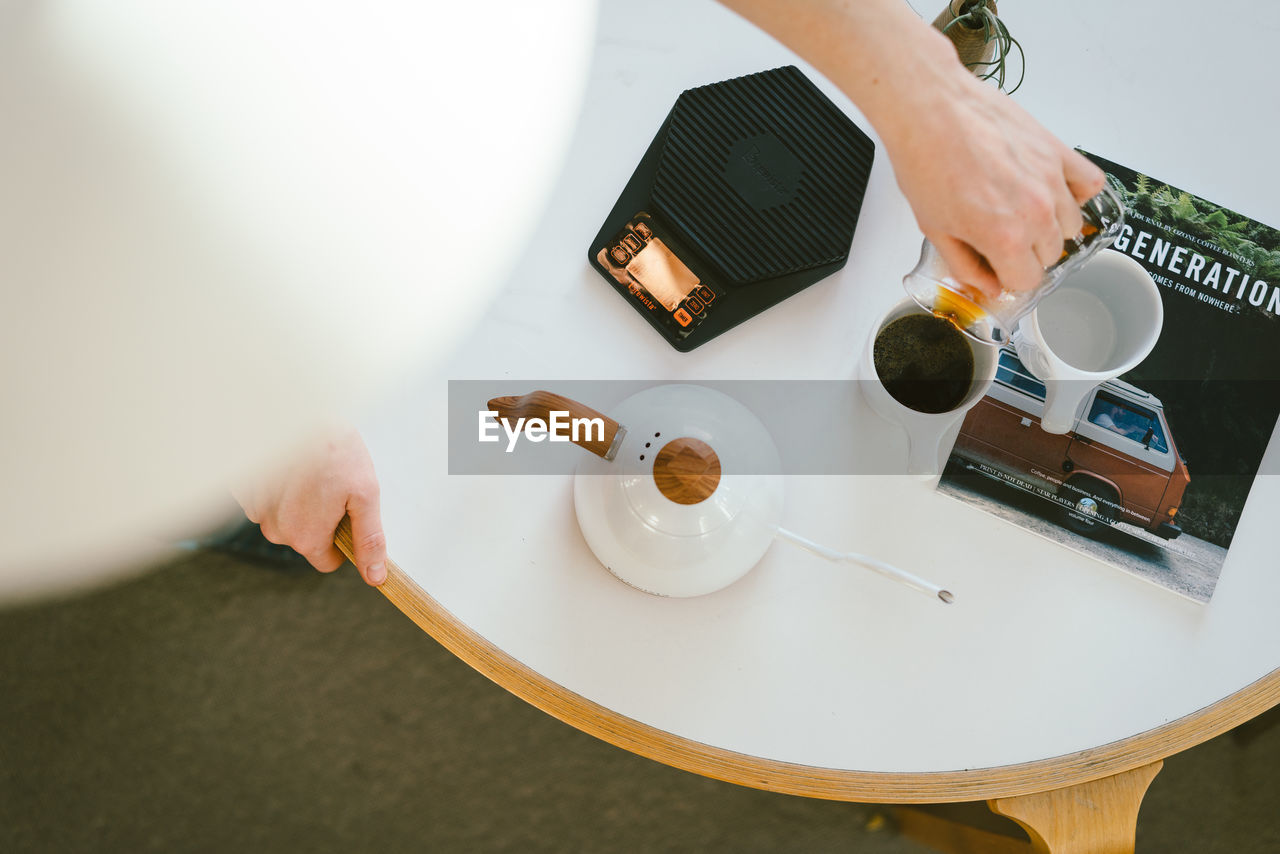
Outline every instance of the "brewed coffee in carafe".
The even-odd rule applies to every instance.
[[[1083,265],[1099,251],[1112,243],[1119,234],[1124,220],[1124,209],[1119,197],[1107,186],[1080,208],[1085,224],[1080,234],[1065,241],[1060,259],[1045,270],[1039,286],[1025,291],[1002,290],[993,296],[956,278],[934,245],[925,239],[918,265],[904,278],[904,287],[915,302],[938,317],[946,318],[965,334],[981,343],[1000,345],[1008,342],[1019,320],[1026,315],[1067,276]]]

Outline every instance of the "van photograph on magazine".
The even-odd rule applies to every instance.
[[[1156,283],[1164,312],[1163,327],[1151,353],[1131,370],[1090,388],[1076,408],[1071,428],[1059,435],[1040,428],[1047,386],[1009,345],[1000,351],[996,378],[988,394],[966,415],[938,487],[944,493],[1199,602],[1209,601],[1280,412],[1280,231],[1120,165],[1092,156],[1126,206],[1125,226],[1108,252],[1120,252],[1139,262]]]

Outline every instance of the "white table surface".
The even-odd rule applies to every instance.
[[[649,596],[619,583],[594,560],[576,526],[570,476],[449,476],[445,422],[448,379],[504,380],[497,391],[521,393],[562,380],[615,378],[664,382],[746,378],[849,379],[873,317],[901,295],[901,276],[913,265],[921,238],[880,147],[848,263],[842,271],[688,355],[675,352],[585,263],[586,249],[675,98],[685,88],[798,61],[789,51],[712,2],[604,3],[583,118],[545,221],[503,295],[442,374],[418,377],[361,424],[383,483],[383,511],[391,554],[422,588],[475,631],[551,681],[639,722],[716,747],[767,759],[870,772],[953,771],[1043,760],[1134,736],[1213,704],[1280,666],[1280,568],[1271,537],[1280,500],[1280,476],[1257,479],[1211,603],[1199,605],[932,491],[916,480],[892,476],[790,477],[784,525],[832,545],[869,552],[945,584],[958,596],[949,607],[869,573],[839,567],[777,543],[745,579],[716,594],[682,601]],[[1235,0],[1213,4],[1084,0],[1069,5],[1009,2],[1001,11],[1029,57],[1027,82],[1015,98],[1064,139],[1271,224],[1280,224],[1280,191],[1273,167],[1280,106],[1273,62],[1280,6]],[[849,431],[866,455],[905,455],[905,439],[858,403]],[[867,131],[872,130],[845,98],[803,63],[797,64]],[[1275,472],[1280,443],[1273,436],[1266,467]],[[605,413],[616,400],[591,400]]]

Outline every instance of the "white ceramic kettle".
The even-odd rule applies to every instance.
[[[778,451],[767,429],[749,409],[723,393],[697,385],[662,385],[643,390],[618,404],[613,418],[549,391],[493,399],[488,406],[502,418],[539,417],[549,420],[551,411],[569,412],[568,418],[603,419],[604,436],[582,432],[577,443],[593,453],[578,466],[574,488],[576,514],[584,537],[598,560],[617,577],[640,590],[667,596],[695,596],[719,590],[745,575],[769,549],[784,506],[784,488]]]
[[[857,563],[950,603],[952,594],[932,584],[865,555],[831,550],[779,527],[784,503],[784,486],[778,450],[767,429],[749,409],[723,393],[702,386],[675,384],[648,388],[622,401],[610,418],[576,401],[545,391],[492,399],[488,406],[500,419],[539,418],[551,424],[553,412],[560,413],[560,424],[572,419],[598,419],[603,430],[572,433],[572,440],[592,453],[579,464],[574,485],[576,515],[586,542],[599,561],[620,580],[645,592],[685,598],[721,590],[751,571],[778,536],[829,560]]]

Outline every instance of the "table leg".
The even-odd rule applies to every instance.
[[[898,835],[940,852],[948,854],[1034,854],[1031,845],[1012,822],[995,816],[983,809],[981,802],[968,802],[961,804],[899,806],[890,808]]]
[[[1030,836],[1033,851],[1039,854],[1130,854],[1134,851],[1137,815],[1142,800],[1151,781],[1162,767],[1162,760],[1123,773],[1082,784],[1031,795],[991,799],[987,805],[994,812],[1012,819],[1024,828]]]

